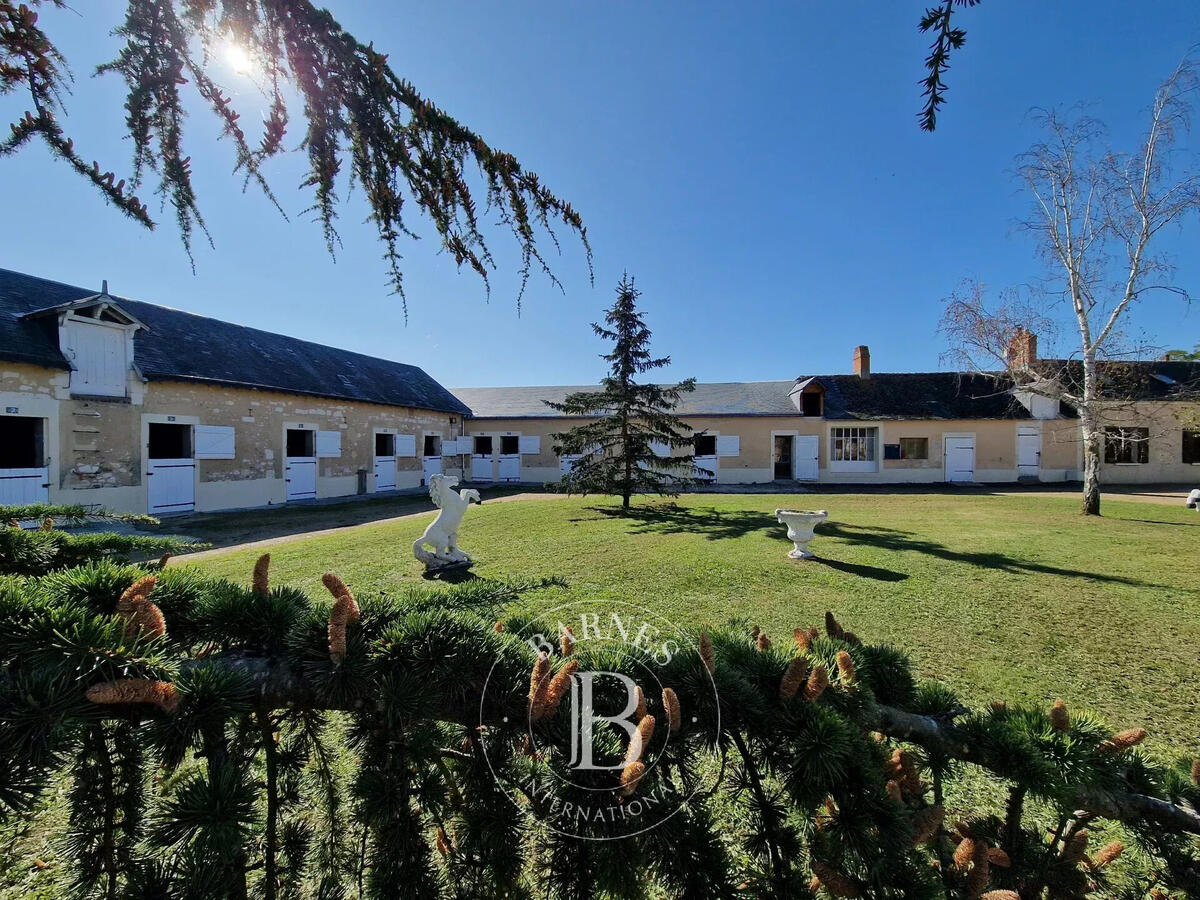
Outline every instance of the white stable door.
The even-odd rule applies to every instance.
[[[195,510],[195,460],[190,458],[177,458],[175,459],[148,459],[147,485],[149,513],[153,515],[167,515],[175,513],[187,513]]]
[[[47,467],[39,468],[20,468],[0,469],[0,505],[23,505],[35,503],[48,503],[49,476]]]
[[[376,456],[374,461],[375,465],[375,487],[376,491],[394,490],[396,486],[396,456]]]
[[[493,481],[492,462],[492,458],[491,454],[481,454],[477,453],[472,455],[472,460],[471,475],[472,481]]]
[[[719,468],[719,457],[715,455],[694,456],[694,464],[697,470],[695,474],[696,479],[703,482],[716,482]]]
[[[1035,479],[1039,477],[1042,436],[1039,429],[1025,427],[1019,427],[1017,438],[1018,478],[1024,478]]]
[[[519,436],[507,435],[501,437],[498,458],[497,474],[499,481],[516,482],[520,480],[520,440]]]
[[[316,495],[317,461],[315,457],[287,457],[285,466],[286,488],[286,500],[314,499]]]
[[[442,474],[443,468],[443,457],[439,455],[437,456],[427,456],[423,458],[422,468],[423,474],[423,480],[425,484],[429,484],[431,476],[438,474]]]
[[[473,440],[473,447],[471,471],[471,480],[478,482],[489,482],[493,480],[493,438],[489,436],[476,436]]]
[[[945,437],[945,477],[947,482],[973,482],[975,478],[975,438],[970,435],[965,437]]]
[[[794,438],[793,449],[793,478],[800,481],[817,481],[819,477],[819,435],[801,435]]]
[[[519,455],[503,455],[498,458],[498,477],[500,481],[520,481],[520,459]]]

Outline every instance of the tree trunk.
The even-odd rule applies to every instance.
[[[1084,425],[1083,430],[1084,469],[1083,474],[1083,490],[1081,500],[1081,514],[1093,516],[1101,515],[1100,476],[1100,433],[1098,429]]]
[[[1083,445],[1083,491],[1081,501],[1081,515],[1099,516],[1101,503],[1100,490],[1101,431],[1098,424],[1096,355],[1092,351],[1083,353],[1083,395],[1080,410]]]

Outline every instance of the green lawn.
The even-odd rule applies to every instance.
[[[1177,506],[1106,500],[1104,519],[1081,519],[1074,499],[976,494],[837,494],[829,495],[700,495],[669,502],[640,501],[632,518],[620,518],[607,498],[535,499],[489,504],[468,511],[460,541],[477,559],[476,573],[491,577],[561,576],[569,586],[538,591],[528,602],[548,606],[576,597],[605,597],[645,604],[678,623],[701,623],[743,618],[785,640],[794,626],[816,624],[828,608],[868,642],[889,642],[910,652],[921,674],[943,678],[974,704],[996,699],[1042,703],[1061,696],[1070,706],[1092,708],[1116,726],[1146,725],[1157,751],[1195,752],[1200,727],[1200,581],[1200,515]],[[319,591],[322,571],[336,570],[359,592],[422,581],[410,548],[433,514],[396,522],[372,524],[273,546],[272,578]],[[809,507],[828,506],[830,517],[811,546],[821,560],[795,563],[784,556],[790,545],[771,513],[776,506]],[[208,572],[246,581],[259,549],[231,549],[195,562]]]

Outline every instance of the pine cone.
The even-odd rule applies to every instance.
[[[626,797],[632,795],[637,787],[637,783],[645,773],[645,765],[639,761],[635,761],[624,767],[620,779],[620,796]]]
[[[1147,735],[1145,728],[1133,728],[1118,733],[1101,743],[1098,748],[1099,752],[1106,755],[1116,755],[1141,743]]]
[[[268,595],[270,591],[269,584],[269,569],[271,557],[270,553],[261,555],[253,568],[252,589],[255,594],[264,596]]]
[[[856,898],[861,896],[861,888],[856,881],[825,863],[819,860],[813,859],[811,865],[814,875],[826,889],[835,897],[848,898]]]
[[[550,664],[548,654],[544,650],[538,654],[531,673],[529,693],[529,711],[531,720],[535,721],[539,719],[544,712],[546,693],[550,676]]]
[[[849,687],[855,685],[857,677],[855,665],[851,656],[847,651],[841,650],[836,655],[836,661],[840,680],[843,685]]]
[[[177,709],[180,699],[177,689],[172,683],[154,680],[125,678],[93,685],[86,690],[85,697],[91,702],[98,704],[153,704],[168,713],[172,713]]]
[[[554,676],[550,678],[545,690],[545,695],[543,699],[542,715],[537,718],[549,717],[556,713],[563,697],[569,688],[573,677],[579,668],[579,660],[571,659],[566,662]]]
[[[667,718],[670,732],[677,732],[681,727],[681,710],[679,700],[675,692],[670,688],[664,688],[662,695],[662,701]]]
[[[927,842],[936,836],[944,820],[945,810],[943,806],[939,804],[937,805],[923,808],[913,815],[913,828],[914,832],[913,841],[914,846]]]
[[[966,870],[975,857],[975,842],[973,838],[969,837],[964,837],[953,852],[953,859],[955,866],[961,870]]]
[[[1117,839],[1103,846],[1092,858],[1090,867],[1093,871],[1097,871],[1103,868],[1116,859],[1123,853],[1124,847],[1123,843]]]
[[[966,890],[968,898],[976,900],[982,895],[990,880],[989,848],[986,842],[981,840],[975,842],[972,866],[966,881]]]
[[[1060,732],[1067,732],[1070,726],[1069,717],[1069,713],[1064,703],[1061,699],[1055,701],[1050,711],[1049,716],[1051,724],[1054,730]]]
[[[791,660],[780,682],[779,695],[782,700],[787,701],[795,697],[807,678],[808,670],[806,657],[798,656]]]
[[[711,674],[715,671],[715,656],[711,640],[707,631],[702,631],[699,640],[699,655],[707,671]]]
[[[824,665],[819,665],[814,668],[809,677],[805,686],[804,695],[805,700],[815,702],[829,685],[828,672]]]

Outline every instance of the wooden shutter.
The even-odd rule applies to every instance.
[[[316,457],[321,458],[336,458],[341,457],[341,431],[318,431],[316,435]]]
[[[406,457],[411,458],[416,456],[416,436],[408,434],[397,434],[395,437],[395,452],[397,457]]]
[[[199,459],[235,459],[235,429],[231,426],[197,425],[194,428],[194,458]]]
[[[670,456],[671,453],[669,445],[665,443],[656,441],[652,441],[649,446],[654,455],[663,458]]]
[[[721,457],[736,457],[740,455],[740,437],[737,435],[718,435],[716,441],[716,447],[717,455]]]
[[[534,435],[528,436],[519,436],[519,454],[540,454],[540,436]]]

